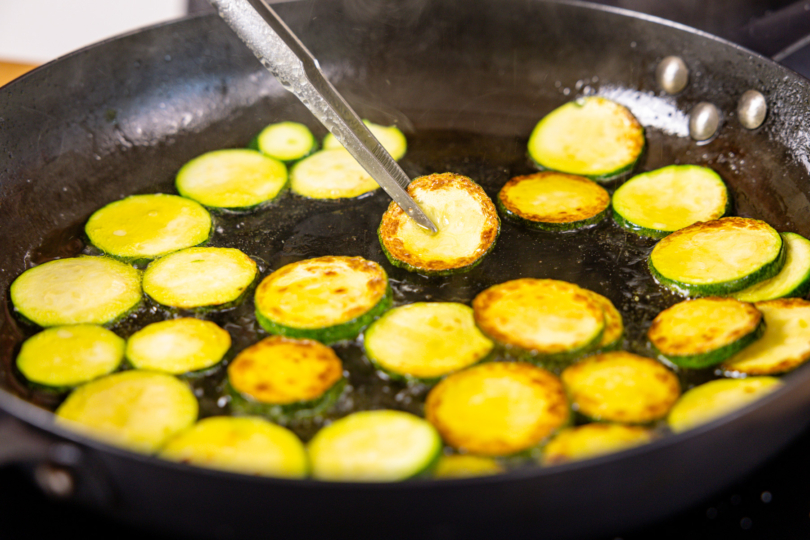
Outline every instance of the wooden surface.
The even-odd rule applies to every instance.
[[[35,67],[37,67],[33,65],[13,63],[0,61],[0,87],[29,71]]]

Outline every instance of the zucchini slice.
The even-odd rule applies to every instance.
[[[304,197],[315,199],[330,199],[355,198],[375,190],[381,187],[376,182],[354,158],[346,149],[335,149],[318,151],[295,164],[290,171],[290,185],[291,191]]]
[[[771,377],[748,377],[741,379],[722,379],[714,380],[693,388],[684,393],[671,410],[667,419],[668,425],[673,432],[678,433],[691,429],[725,415],[750,403],[777,389],[784,384],[778,379]]]
[[[168,253],[204,243],[209,239],[212,223],[210,213],[198,203],[183,197],[164,194],[151,194],[149,195],[134,195],[106,205],[91,215],[85,227],[85,231],[91,243],[106,254],[128,261],[137,261],[150,260]]]
[[[446,443],[455,448],[475,454],[487,456],[504,456],[531,449],[569,420],[569,409],[561,381],[550,372],[527,363],[494,362],[480,365],[450,375],[429,392],[425,405],[425,414],[428,421],[435,426]]]
[[[543,118],[535,127],[528,141],[528,153],[540,168],[583,176],[599,181],[609,181],[631,170],[639,159],[645,145],[644,129],[628,109],[617,103],[601,97],[586,97],[566,104],[556,109]]]
[[[493,247],[500,230],[500,220],[494,205],[482,188],[467,177],[451,173],[443,173],[420,177],[411,182],[407,191],[440,229],[434,234],[418,225],[395,203],[391,203],[382,218],[378,234],[383,251],[394,266],[427,275],[445,275],[467,271],[476,266]]]
[[[364,347],[367,356],[377,367],[396,377],[411,379],[433,380],[481,361],[493,350],[493,343],[481,333],[475,325],[472,308],[462,304],[449,302],[432,302],[406,305],[390,310],[368,328],[364,336]]]
[[[698,369],[709,367],[720,363],[742,350],[761,337],[765,330],[762,314],[754,305],[729,298],[710,297],[681,302],[659,313],[653,321],[647,333],[649,339],[655,350],[665,359],[680,367]]]
[[[205,371],[219,363],[231,347],[231,339],[229,333],[212,322],[191,318],[180,318],[150,324],[130,336],[126,345],[126,358],[135,368],[153,370],[177,375],[188,373]]]
[[[462,454],[457,454],[453,455],[443,455],[439,460],[433,474],[433,478],[444,479],[451,479],[477,477],[493,475],[505,472],[504,468],[496,461],[492,458]]]
[[[498,194],[498,205],[504,215],[530,227],[550,231],[565,231],[581,229],[598,224],[607,216],[611,198],[606,190],[587,178],[555,172],[541,172],[530,175],[515,177],[508,181]]]
[[[123,360],[125,341],[111,331],[95,325],[82,324],[80,325],[52,327],[37,334],[25,341],[16,360],[17,367],[26,379],[32,383],[61,391],[71,388],[115,371]]]
[[[593,294],[573,284],[556,280],[524,278],[495,285],[478,294],[473,301],[475,320],[481,330],[492,339],[520,356],[552,361],[567,361],[590,352],[601,343],[606,324],[603,309]]]
[[[614,192],[612,200],[613,217],[617,224],[626,229],[639,235],[659,239],[673,232],[698,222],[714,220],[722,217],[730,211],[730,198],[727,188],[720,176],[714,171],[708,168],[692,165],[672,165],[659,169],[638,175],[630,179]]]
[[[57,422],[78,432],[101,439],[108,443],[145,453],[155,452],[168,438],[192,425],[197,420],[198,406],[196,398],[188,386],[171,375],[146,371],[132,370],[107,376],[85,384],[74,390],[56,411]]]
[[[12,283],[10,290],[11,299],[16,311],[32,322],[43,327],[84,323],[110,324],[132,311],[141,302],[141,272],[127,264],[105,257],[82,256],[51,261],[27,270]]]
[[[620,348],[624,334],[624,328],[622,316],[613,304],[609,299],[595,292],[583,289],[602,308],[605,321],[605,327],[601,339],[596,347],[595,352],[607,352]]]
[[[770,375],[789,372],[810,359],[810,302],[802,299],[789,298],[761,302],[754,304],[764,317],[766,328],[763,337],[729,359],[720,366],[729,374],[762,375]]]
[[[287,121],[269,125],[262,130],[257,137],[256,142],[257,148],[262,154],[283,162],[295,161],[305,157],[317,149],[317,142],[309,129],[301,123]]]
[[[748,218],[729,217],[707,222],[700,222],[675,232],[664,238],[653,248],[648,261],[648,267],[659,284],[686,296],[703,296],[726,295],[741,290],[778,274],[784,264],[785,250],[781,236],[768,223]]]
[[[143,290],[151,298],[160,304],[170,307],[184,309],[229,307],[238,302],[256,279],[258,271],[255,261],[237,249],[228,248],[198,247],[178,251],[150,263],[143,274]]]
[[[553,437],[543,449],[542,461],[543,465],[552,465],[587,459],[620,451],[629,448],[642,445],[652,441],[653,435],[650,430],[636,426],[628,426],[619,424],[601,423],[593,423],[585,425],[563,429]]]
[[[176,187],[180,195],[192,199],[209,208],[224,209],[236,211],[250,210],[274,199],[282,192],[288,181],[286,166],[280,161],[254,150],[246,149],[225,149],[206,153],[191,160],[182,167],[176,177]]]
[[[409,413],[391,410],[360,411],[349,415],[320,430],[310,442],[308,448],[313,475],[316,479],[332,481],[352,481],[371,482],[404,480],[430,471],[440,457],[442,449],[441,439],[435,429],[426,421]]]
[[[277,270],[263,280],[257,288],[255,298],[257,320],[267,332],[286,336],[315,339],[327,344],[348,339],[353,339],[367,326],[391,306],[391,293],[386,273],[377,263],[358,257],[327,256],[292,263]]]
[[[308,474],[308,459],[304,445],[294,433],[285,428],[256,417],[225,417],[220,416],[206,418],[170,439],[159,453],[161,458],[197,466],[259,476],[302,478]]]
[[[665,416],[680,394],[680,386],[677,376],[657,361],[624,351],[616,351],[589,357],[565,369],[560,376],[576,411],[592,420],[639,424],[649,423]]]
[[[788,232],[781,235],[786,246],[786,256],[785,263],[781,271],[774,277],[761,282],[741,291],[732,294],[733,297],[745,302],[758,302],[785,297],[805,297],[810,291],[810,241],[797,234]]]
[[[311,340],[297,340],[273,335],[241,351],[228,366],[228,381],[234,395],[232,408],[242,413],[266,415],[278,421],[314,416],[328,409],[340,395],[344,385],[342,362],[331,348]]]
[[[363,120],[364,123],[379,142],[388,152],[394,160],[398,161],[405,155],[407,148],[407,141],[405,135],[395,126],[384,126],[373,123],[367,120]],[[324,150],[333,149],[344,149],[343,145],[330,133],[324,138],[323,145]]]

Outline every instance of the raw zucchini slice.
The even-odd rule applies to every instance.
[[[485,335],[521,356],[542,360],[559,361],[570,360],[589,352],[600,344],[606,326],[604,313],[599,301],[591,293],[573,284],[555,280],[524,278],[495,285],[480,293],[472,302],[476,322]]]
[[[293,432],[260,418],[250,417],[219,417],[206,418],[170,439],[159,453],[161,458],[197,466],[259,476],[302,478],[308,474],[308,459],[304,445]]]
[[[181,249],[201,244],[208,240],[212,224],[210,215],[200,204],[187,198],[164,194],[152,194],[131,196],[109,204],[92,214],[85,227],[85,231],[91,243],[102,251],[112,256],[129,261],[149,260]]]
[[[390,410],[377,410],[353,413],[320,430],[310,442],[308,448],[313,475],[316,479],[334,481],[352,481],[371,482],[404,480],[430,471],[440,456],[442,449],[441,439],[435,429],[425,420],[405,412]]]
[[[730,210],[730,198],[724,182],[716,172],[708,168],[692,165],[673,165],[635,176],[616,190],[612,198],[613,217],[617,224],[638,235],[660,239],[675,231],[701,221],[708,221],[720,218]]]
[[[85,323],[106,324],[114,322],[134,309],[141,302],[141,272],[126,264],[109,258],[83,256],[51,261],[27,270],[12,283],[10,293],[15,310],[27,319],[42,327]]]
[[[722,379],[714,380],[691,389],[684,394],[673,407],[668,416],[667,421],[671,431],[678,433],[691,429],[725,415],[750,403],[777,389],[784,384],[778,379],[771,377],[748,377],[741,379]]]
[[[495,206],[480,186],[466,177],[451,173],[444,173],[420,177],[410,183],[408,192],[437,226],[439,231],[434,234],[418,225],[394,201],[390,204],[381,221],[378,234],[384,253],[393,265],[425,275],[443,275],[468,271],[478,264],[493,247],[500,230],[500,223]]]
[[[358,257],[328,256],[300,261],[284,266],[264,279],[257,288],[255,298],[257,320],[263,328],[271,334],[314,339],[327,344],[342,340],[353,339],[367,326],[391,306],[391,294],[386,273],[377,263]]]
[[[136,332],[129,337],[126,346],[126,358],[135,368],[159,371],[177,375],[187,373],[205,371],[219,363],[230,348],[231,340],[229,333],[212,322],[191,318],[180,318],[153,323]]]
[[[764,317],[766,327],[763,337],[724,362],[721,367],[727,372],[733,374],[758,375],[769,375],[789,372],[810,359],[810,302],[800,299],[791,298],[761,302],[754,304]]]
[[[27,380],[35,384],[59,390],[67,389],[111,373],[118,368],[124,356],[125,341],[112,332],[96,325],[84,324],[80,325],[53,327],[37,334],[24,342],[16,361],[19,370]]]
[[[249,257],[237,249],[229,248],[197,247],[176,252],[150,263],[143,275],[143,290],[150,298],[163,305],[176,308],[187,309],[215,307],[227,307],[239,301],[248,288],[255,281],[258,272],[256,263]]]
[[[56,411],[57,422],[76,431],[101,439],[111,444],[146,453],[155,452],[168,438],[192,425],[197,420],[198,408],[197,400],[187,385],[170,375],[146,371],[133,370],[107,376],[85,384],[74,390]]]
[[[261,131],[257,137],[256,144],[259,151],[263,154],[280,161],[287,162],[302,159],[317,149],[317,142],[309,129],[301,123],[287,121],[269,125]]]
[[[560,375],[575,409],[583,415],[594,420],[641,424],[649,423],[665,416],[680,394],[680,386],[677,376],[657,361],[624,351],[616,351],[590,357],[565,369]]]
[[[584,289],[583,291],[587,292],[596,303],[602,308],[605,321],[605,327],[601,339],[596,348],[596,352],[607,352],[620,348],[624,334],[624,329],[623,320],[621,315],[609,299],[595,292]]]
[[[601,97],[589,97],[570,102],[556,109],[543,118],[535,127],[528,142],[528,151],[531,158],[542,168],[583,176],[599,181],[608,181],[632,169],[639,158],[645,145],[644,129],[626,107]]]
[[[444,455],[439,459],[433,474],[434,478],[443,479],[469,478],[472,477],[487,476],[505,472],[502,466],[493,459],[485,457],[462,454]]]
[[[186,163],[177,174],[176,185],[178,192],[183,196],[194,200],[207,207],[234,210],[248,210],[275,199],[287,184],[287,170],[285,165],[278,160],[253,150],[245,149],[225,149],[206,153]]]
[[[561,381],[550,372],[527,363],[492,362],[479,365],[450,375],[429,392],[425,405],[425,414],[428,421],[435,426],[447,444],[463,451],[486,456],[501,456],[513,454],[532,448],[569,420],[569,409]]]
[[[304,197],[316,199],[331,199],[354,198],[375,190],[381,187],[376,182],[354,158],[344,149],[320,150],[300,161],[293,166],[290,172],[290,187],[293,192]]]
[[[311,417],[328,409],[340,395],[344,385],[341,361],[331,348],[311,340],[297,340],[273,335],[241,351],[228,367],[228,380],[235,397],[231,407],[242,413],[266,415],[278,421],[287,421],[294,418]]]
[[[648,263],[651,273],[660,284],[681,294],[689,296],[702,296],[725,295],[741,290],[778,274],[784,264],[785,250],[781,236],[766,222],[747,218],[728,217],[706,222],[699,222],[671,234],[659,242],[652,250]]]
[[[533,228],[551,231],[564,231],[581,229],[598,224],[607,216],[611,198],[606,190],[587,178],[554,172],[541,172],[530,175],[515,177],[508,181],[500,191],[498,197],[499,207],[506,216]]]
[[[761,337],[765,330],[762,314],[754,305],[729,298],[721,298],[711,297],[681,302],[659,313],[653,321],[647,333],[649,340],[657,352],[665,359],[680,367],[698,369],[709,367],[722,362],[742,350]]]
[[[407,148],[407,141],[405,135],[395,126],[384,126],[373,123],[367,120],[362,120],[371,132],[380,143],[396,161],[400,160],[405,155]],[[324,138],[323,145],[323,149],[342,149],[343,145],[330,133]]]
[[[587,459],[619,451],[648,443],[653,439],[652,431],[640,427],[606,423],[592,423],[576,427],[563,429],[549,441],[543,450],[542,462],[545,466]]]
[[[492,351],[493,343],[481,333],[475,325],[472,308],[462,304],[449,302],[415,303],[390,310],[367,329],[364,336],[364,346],[367,357],[378,367],[396,377],[432,380],[477,363]]]
[[[733,297],[745,302],[758,302],[785,297],[805,297],[810,290],[810,241],[797,234],[788,232],[781,235],[786,246],[786,256],[785,263],[781,271],[774,277],[763,281],[741,291],[732,294]]]

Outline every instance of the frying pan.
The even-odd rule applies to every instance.
[[[465,164],[474,172],[476,150],[492,156],[501,150],[474,146],[479,135],[503,141],[504,152],[524,152],[511,141],[524,139],[541,115],[591,88],[628,103],[647,127],[651,138],[645,166],[676,161],[709,164],[725,178],[733,191],[737,213],[767,220],[778,229],[810,236],[810,144],[803,130],[810,120],[810,87],[805,79],[754,53],[688,28],[614,9],[569,2],[458,0],[405,0],[398,3],[313,1],[278,6],[279,12],[320,61],[330,79],[362,115],[379,122],[397,121],[406,131],[459,134],[474,150],[462,159],[452,158],[464,148],[441,136],[425,139],[423,153],[440,147],[431,167]],[[335,484],[250,477],[174,464],[114,448],[54,426],[51,414],[21,398],[40,399],[28,394],[11,368],[17,346],[32,331],[16,321],[4,296],[5,313],[0,331],[0,430],[0,462],[22,465],[49,491],[127,522],[203,537],[398,538],[518,537],[573,538],[648,523],[712,494],[778,451],[810,422],[810,370],[797,370],[783,389],[742,410],[694,430],[611,456],[549,468],[532,467],[493,477],[448,481],[415,481],[393,484]],[[141,31],[85,49],[37,70],[0,91],[0,238],[0,290],[30,265],[82,250],[81,225],[92,211],[127,194],[168,190],[179,165],[206,150],[243,145],[265,124],[281,118],[312,122],[303,108],[272,79],[216,16],[202,16]],[[246,218],[255,228],[239,236],[239,245],[266,246],[265,270],[300,255],[301,243],[285,248],[280,239],[309,237],[310,250],[333,248],[376,258],[374,237],[351,240],[360,231],[374,231],[373,214],[386,206],[385,198],[339,203],[294,201],[280,205],[274,218]],[[542,241],[492,253],[476,275],[448,279],[459,296],[475,294],[487,280],[501,282],[523,272],[567,278],[575,271],[587,287],[591,280],[585,266],[558,270],[522,256]],[[683,135],[684,115],[700,101],[712,101],[725,115],[718,137],[701,147]],[[661,96],[653,79],[657,62],[671,54],[681,55],[691,70],[690,86],[676,97]],[[733,114],[738,97],[751,87],[764,93],[769,103],[768,119],[756,132],[741,128]],[[391,273],[392,279],[418,284],[419,277]],[[619,288],[624,278],[619,271],[607,280]],[[507,177],[478,179],[490,188]],[[509,173],[528,167],[524,157]],[[420,172],[416,159],[409,166],[411,174]],[[498,241],[509,247],[505,232]]]

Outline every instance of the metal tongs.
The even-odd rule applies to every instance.
[[[409,178],[372,134],[354,111],[321,72],[318,62],[300,41],[264,0],[209,0],[222,18],[246,44],[267,69],[314,114],[372,177],[411,218],[421,226],[435,233],[438,229],[405,190],[410,182]]]

